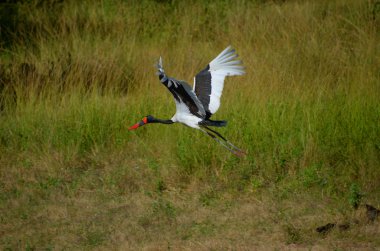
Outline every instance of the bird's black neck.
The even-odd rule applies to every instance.
[[[154,118],[149,122],[152,123],[158,123],[167,124],[171,124],[175,123],[173,121],[169,119],[170,120],[165,120]]]

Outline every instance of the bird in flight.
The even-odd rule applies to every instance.
[[[221,127],[226,126],[227,121],[223,121],[211,120],[210,117],[220,108],[220,100],[224,85],[225,76],[243,75],[245,72],[241,61],[236,59],[238,56],[232,48],[228,46],[200,72],[194,78],[194,84],[192,89],[185,81],[175,79],[166,75],[163,66],[161,56],[157,65],[158,70],[157,74],[161,83],[168,88],[174,97],[176,105],[176,113],[171,119],[167,120],[158,119],[150,115],[146,116],[139,122],[129,128],[130,131],[149,123],[153,123],[172,124],[178,122],[193,128],[200,130],[212,138],[238,157],[244,156],[245,152],[235,146],[219,133],[209,127]]]

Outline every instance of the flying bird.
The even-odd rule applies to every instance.
[[[142,120],[129,128],[130,131],[149,123],[153,123],[172,124],[178,122],[193,128],[200,130],[222,145],[234,154],[240,157],[245,155],[244,151],[235,146],[219,133],[208,127],[221,127],[226,126],[227,121],[211,120],[210,117],[220,108],[220,100],[224,85],[225,76],[243,75],[245,72],[241,61],[237,59],[238,55],[236,54],[234,49],[228,46],[201,71],[194,77],[194,84],[192,89],[185,81],[175,79],[166,75],[163,66],[161,56],[159,59],[157,66],[158,71],[157,74],[161,83],[168,88],[174,97],[176,105],[176,113],[171,119],[165,120],[156,118],[150,115],[145,116]]]

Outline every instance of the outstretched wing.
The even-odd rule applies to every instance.
[[[191,114],[203,119],[207,116],[204,108],[202,104],[189,85],[184,81],[177,80],[173,78],[167,76],[164,71],[162,64],[162,60],[160,56],[160,58],[157,66],[158,70],[157,74],[162,84],[166,86],[170,92],[171,92],[175,99],[177,109],[183,109],[183,103],[187,107]]]
[[[229,46],[224,50],[214,59],[200,72],[194,77],[194,84],[193,89],[198,98],[203,105],[206,113],[206,120],[213,114],[217,111],[220,105],[220,100],[222,93],[224,85],[224,80],[226,76],[242,75],[245,73],[244,68],[241,61],[235,59],[239,56],[234,52],[236,51]]]

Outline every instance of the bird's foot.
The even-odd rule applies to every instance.
[[[233,154],[240,158],[246,156],[247,154],[247,153],[239,149],[240,150],[236,150],[232,151]]]

